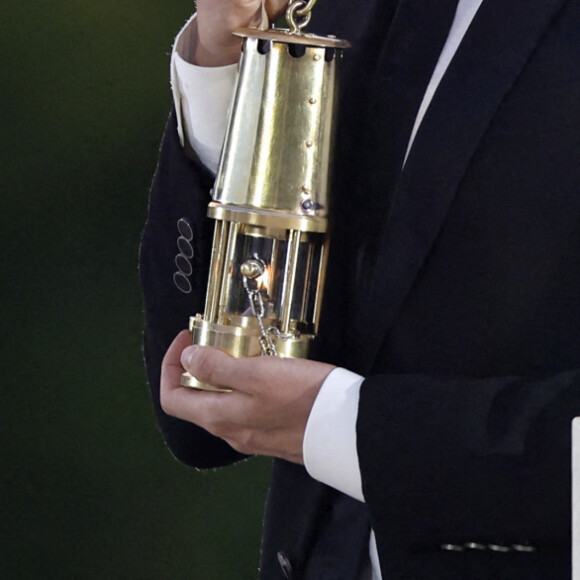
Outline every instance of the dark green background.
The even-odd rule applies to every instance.
[[[269,460],[253,460],[221,472],[199,473],[178,464],[165,449],[152,418],[141,360],[141,302],[136,263],[139,237],[145,215],[148,188],[155,164],[159,140],[170,105],[168,78],[169,53],[173,37],[193,8],[189,2],[52,0],[3,0],[0,22],[1,84],[0,88],[1,170],[1,373],[0,578],[255,579]]]

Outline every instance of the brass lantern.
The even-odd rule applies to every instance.
[[[244,29],[235,33],[243,39],[242,58],[222,154],[207,215],[216,220],[207,293],[204,313],[191,317],[192,344],[218,347],[236,357],[271,355],[306,358],[318,327],[328,254],[327,221],[329,199],[328,184],[337,96],[337,68],[343,50],[349,43],[332,37],[320,37],[300,32],[303,24],[292,31]],[[184,386],[209,390],[224,390],[200,382],[185,372],[181,379]]]

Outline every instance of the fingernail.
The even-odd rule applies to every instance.
[[[194,354],[195,347],[193,346],[187,346],[183,351],[180,358],[182,366],[185,368],[189,368],[191,366]]]

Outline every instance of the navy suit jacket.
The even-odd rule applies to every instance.
[[[369,525],[375,531],[384,579],[562,579],[570,577],[570,420],[580,413],[580,5],[577,0],[484,0],[428,110],[403,170],[405,138],[393,145],[388,136],[396,132],[397,108],[415,84],[413,63],[421,60],[422,40],[408,22],[437,10],[437,0],[401,0],[397,11],[385,0],[319,0],[310,30],[350,39],[354,47],[345,55],[331,217],[333,225],[329,277],[316,356],[367,376],[361,390],[357,435],[365,506],[311,479],[301,466],[275,460],[266,512],[262,565],[262,578],[354,579],[367,546]],[[205,217],[212,178],[196,159],[183,155],[172,114],[168,124],[153,185],[140,256],[146,311],[145,351],[155,410],[163,434],[176,457],[199,468],[229,464],[241,456],[200,428],[165,415],[159,407],[159,367],[166,348],[191,315],[203,309],[213,223]],[[190,294],[181,293],[173,284],[178,218],[188,219],[195,233]]]

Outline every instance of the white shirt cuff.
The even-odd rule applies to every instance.
[[[234,91],[238,66],[235,64],[222,67],[200,67],[186,60],[191,54],[191,48],[196,31],[196,20],[194,15],[186,24],[176,38],[171,59],[171,78],[173,95],[178,121],[178,131],[182,145],[187,141],[205,166],[215,174],[217,169],[227,126],[228,114]]]
[[[360,388],[364,378],[345,369],[337,368],[328,375],[319,392],[309,416],[304,436],[303,451],[305,466],[310,476],[360,501],[364,501],[357,450],[356,427]]]

